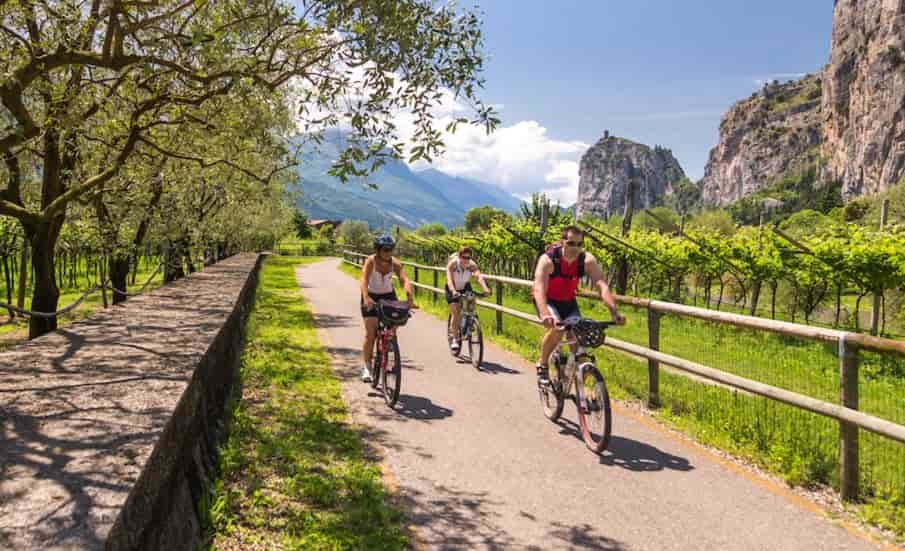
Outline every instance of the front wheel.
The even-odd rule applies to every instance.
[[[394,337],[390,342],[388,347],[386,359],[386,366],[382,373],[382,387],[384,398],[388,406],[394,407],[398,400],[401,386],[401,361],[397,339]]]
[[[479,321],[475,318],[472,322],[471,328],[469,334],[469,357],[474,368],[479,369],[482,363],[483,355],[483,339],[482,332]]]
[[[452,316],[451,312],[448,316],[447,325],[447,329],[448,345],[450,352],[453,357],[458,357],[461,351],[461,341],[459,348],[452,348],[453,337],[453,333]]]
[[[587,362],[579,366],[579,386],[576,398],[576,402],[580,424],[584,441],[589,449],[598,454],[603,452],[610,442],[612,421],[611,407],[605,380],[593,363]]]
[[[544,414],[550,421],[556,422],[562,414],[564,405],[564,398],[563,383],[559,376],[554,377],[551,371],[551,382],[548,384],[543,384],[538,383],[538,391],[540,400]],[[552,365],[558,365],[558,352],[554,352],[554,354],[551,358]],[[557,375],[562,374],[558,370]]]

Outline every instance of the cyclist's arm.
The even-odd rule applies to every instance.
[[[473,274],[476,278],[483,289],[484,293],[490,294],[491,292],[484,279],[482,274],[478,268],[476,263],[472,262]]]
[[[360,281],[360,290],[362,298],[366,303],[369,299],[368,292],[368,280],[374,268],[374,262],[372,257],[367,257],[363,266],[362,269]]]
[[[619,316],[615,299],[610,290],[607,284],[605,276],[596,259],[588,252],[585,259],[585,270],[592,283],[592,285],[598,289],[602,302],[606,305],[610,312],[611,316],[615,319]]]
[[[454,282],[452,274],[452,266],[455,260],[450,260],[447,265],[446,270],[446,287],[452,294],[456,293],[456,289],[454,287]]]
[[[550,317],[546,297],[549,278],[553,271],[553,264],[547,255],[542,255],[539,259],[536,268],[534,277],[533,296],[542,320],[546,318]]]
[[[394,269],[396,272],[396,274],[400,281],[407,296],[407,301],[412,302],[413,300],[413,289],[411,283],[404,270],[404,268],[401,262],[395,259],[394,260]]]

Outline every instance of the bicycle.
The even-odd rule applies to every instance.
[[[601,346],[605,339],[605,330],[616,322],[601,322],[588,319],[576,319],[557,323],[557,327],[566,330],[566,338],[550,358],[550,384],[538,384],[540,398],[545,417],[555,422],[560,418],[566,398],[571,399],[576,406],[583,439],[589,449],[599,455],[608,447],[611,434],[612,424],[611,406],[605,380],[597,368],[594,357],[587,350]],[[570,352],[564,351],[567,344]]]
[[[378,321],[378,327],[373,358],[371,364],[372,388],[380,390],[388,406],[392,408],[398,401],[401,385],[401,359],[396,332],[397,328],[403,326],[411,316],[411,306],[407,302],[395,301],[379,301],[377,305]]]
[[[476,298],[488,297],[487,293],[476,292],[471,289],[457,293],[460,298],[461,312],[459,328],[459,336],[460,348],[452,349],[453,332],[452,323],[452,314],[448,314],[447,327],[447,335],[451,354],[455,357],[459,357],[463,347],[461,343],[468,342],[470,360],[475,369],[480,369],[483,356],[483,335],[476,309]]]

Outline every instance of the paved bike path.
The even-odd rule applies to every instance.
[[[384,454],[386,464],[404,502],[422,549],[507,549],[680,550],[697,549],[742,550],[859,550],[876,548],[850,531],[809,509],[768,482],[741,475],[709,453],[681,441],[638,415],[616,410],[610,448],[601,458],[587,451],[576,429],[574,406],[568,402],[560,425],[547,421],[541,413],[531,364],[486,342],[484,372],[451,358],[445,340],[445,322],[421,311],[398,334],[403,361],[402,394],[394,411],[369,386],[358,381],[362,332],[356,280],[337,270],[337,259],[299,267],[297,275],[343,384],[355,422],[365,427]]]

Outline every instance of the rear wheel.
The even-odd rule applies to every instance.
[[[603,377],[593,363],[587,362],[579,365],[579,385],[576,402],[582,435],[587,447],[596,453],[602,453],[608,446],[611,434],[612,417],[610,403],[607,388]]]
[[[387,348],[386,368],[382,372],[382,387],[384,398],[388,406],[393,407],[397,402],[399,397],[401,385],[401,361],[397,339],[394,337],[390,342]]]
[[[479,321],[475,317],[472,321],[469,336],[469,355],[472,364],[476,369],[480,369],[483,357],[483,339],[482,332]]]

